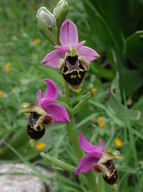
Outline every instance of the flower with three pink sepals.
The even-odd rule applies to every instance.
[[[102,140],[100,138],[100,146],[97,146],[93,145],[87,141],[85,137],[80,132],[79,135],[79,142],[80,146],[88,155],[80,159],[78,165],[74,174],[76,175],[88,172],[92,170],[93,172],[100,173],[102,172],[103,174],[103,178],[107,183],[114,186],[118,178],[118,174],[112,159],[118,159],[123,158],[119,155],[121,154],[117,151],[109,152],[105,152],[104,149],[104,145]]]
[[[55,46],[56,50],[51,52],[45,56],[41,63],[45,65],[50,67],[57,68],[62,72],[64,78],[70,86],[74,89],[78,89],[80,86],[83,78],[85,74],[85,71],[89,69],[89,66],[90,62],[98,58],[99,54],[94,50],[93,49],[86,46],[82,46],[85,44],[85,41],[80,41],[82,42],[78,43],[78,34],[76,26],[72,21],[68,19],[62,25],[60,31],[60,41],[61,45],[62,46],[58,45]]]
[[[56,86],[52,81],[48,79],[44,79],[44,82],[45,80],[47,84],[47,88],[43,97],[41,99],[41,90],[38,90],[37,95],[37,102],[35,103],[23,103],[21,107],[21,112],[30,113],[30,116],[29,121],[27,127],[27,132],[31,139],[37,140],[41,138],[44,134],[45,133],[45,129],[44,124],[49,125],[54,123],[55,122],[70,122],[69,116],[65,108],[61,105],[57,103],[54,103],[54,102],[57,98],[58,94],[58,90]]]

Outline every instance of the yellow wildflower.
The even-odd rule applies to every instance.
[[[128,105],[132,105],[133,101],[131,98],[128,102]]]
[[[5,66],[5,70],[6,72],[10,71],[11,63],[9,61]]]
[[[111,152],[112,150],[110,147],[107,151],[107,152]]]
[[[91,88],[91,92],[94,93],[98,92],[97,91],[97,88],[93,88],[95,87]]]
[[[30,8],[33,9],[36,7],[33,5],[31,5]]]
[[[122,145],[122,141],[121,140],[117,138],[115,141],[115,145],[118,147],[121,147]]]
[[[35,145],[35,146],[38,151],[44,149],[45,148],[45,144],[43,143],[39,143]]]
[[[3,96],[4,92],[3,94],[3,91],[0,91],[0,96]]]
[[[34,46],[39,43],[40,43],[40,39],[38,38],[34,40],[32,41],[34,42],[32,42]]]
[[[98,124],[100,127],[104,127],[105,123],[104,122],[104,117],[99,117],[98,120]]]

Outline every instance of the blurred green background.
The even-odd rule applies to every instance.
[[[123,160],[116,162],[117,167],[119,171],[118,191],[126,192],[143,191],[143,152],[142,148],[143,138],[143,95],[143,24],[143,0],[82,0],[84,1],[68,0],[69,8],[69,13],[67,17],[73,21],[77,26],[79,35],[79,41],[86,39],[86,45],[93,48],[100,54],[100,58],[96,61],[91,63],[91,67],[84,80],[82,86],[82,90],[80,95],[71,91],[70,105],[73,106],[79,102],[82,95],[91,90],[92,95],[85,109],[76,115],[74,129],[77,136],[80,130],[93,144],[97,144],[100,137],[106,145],[106,150],[119,150],[123,156]],[[41,35],[37,28],[36,12],[42,6],[47,7],[51,12],[58,2],[55,0],[44,0],[39,1],[33,0],[29,1],[21,0],[1,0],[0,3],[0,67],[0,115],[0,163],[23,161],[30,166],[37,163],[51,167],[56,174],[56,185],[54,185],[52,191],[73,192],[84,191],[88,191],[88,187],[83,175],[83,183],[79,184],[77,177],[70,173],[65,178],[66,173],[40,157],[40,152],[34,148],[30,148],[28,136],[26,134],[26,128],[28,120],[28,115],[20,113],[20,105],[24,102],[36,102],[36,98],[37,90],[40,89],[44,92],[46,85],[43,79],[48,78],[53,80],[59,88],[59,100],[63,101],[64,90],[62,77],[58,70],[49,68],[40,64],[45,55],[54,49],[52,45]],[[43,151],[72,165],[77,166],[78,160],[71,147],[65,128],[64,124],[57,123],[47,127],[46,134],[39,142],[44,142],[46,146]],[[106,192],[114,191],[106,183]],[[9,145],[4,142],[6,140]]]

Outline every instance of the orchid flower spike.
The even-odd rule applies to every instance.
[[[47,88],[43,97],[41,99],[41,90],[38,90],[37,95],[37,102],[35,103],[23,103],[21,107],[21,112],[28,113],[30,113],[30,116],[29,121],[27,127],[27,133],[29,136],[33,141],[34,142],[29,141],[32,143],[36,142],[38,140],[44,135],[45,131],[44,123],[46,125],[50,125],[54,123],[55,122],[70,122],[69,116],[66,110],[62,105],[53,102],[57,99],[58,94],[58,90],[56,86],[52,81],[48,79],[44,79],[44,80],[47,84]]]
[[[78,165],[74,174],[76,175],[88,172],[92,170],[93,172],[100,173],[102,172],[103,174],[103,179],[110,185],[117,185],[115,184],[118,178],[118,173],[112,160],[114,159],[118,159],[123,158],[119,155],[121,154],[117,151],[109,152],[105,152],[104,149],[104,145],[102,140],[101,139],[99,140],[100,144],[100,146],[95,146],[88,142],[82,133],[79,133],[79,140],[80,146],[88,155],[80,159]]]
[[[53,51],[46,55],[44,59],[43,59],[41,63],[47,66],[54,68],[58,68],[62,74],[65,80],[73,89],[77,91],[80,90],[80,86],[83,79],[85,75],[85,71],[89,70],[89,68],[90,62],[98,58],[99,54],[94,50],[86,46],[82,46],[85,44],[85,41],[80,41],[82,42],[78,43],[78,34],[76,25],[70,20],[68,18],[62,25],[60,31],[60,40],[61,46],[57,45],[55,46],[56,50]]]

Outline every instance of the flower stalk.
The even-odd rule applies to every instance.
[[[71,143],[76,154],[79,160],[82,156],[82,153],[80,149],[79,145],[77,141],[74,133],[73,126],[72,118],[73,118],[71,114],[70,116],[71,122],[70,123],[66,123],[67,130]]]
[[[71,122],[67,123],[66,124],[68,134],[73,148],[79,160],[80,159],[83,157],[83,156],[79,145],[76,139],[75,134],[73,128],[73,118],[74,118],[72,114],[69,114],[69,119],[70,117]],[[97,189],[97,184],[94,177],[92,172],[89,172],[85,174],[85,175],[87,179],[92,192],[98,192]],[[69,102],[69,86],[65,81],[65,102],[68,106]],[[80,103],[77,107],[74,113],[75,115],[77,110],[78,113],[82,108],[81,103]],[[87,99],[91,96],[90,95],[88,92],[83,98],[84,99],[82,100]],[[72,112],[73,114],[73,111]]]
[[[51,27],[51,29],[47,27],[45,23],[39,18],[37,18],[38,22],[38,26],[39,30],[44,37],[54,45],[56,45],[57,44],[55,36],[53,31]]]

